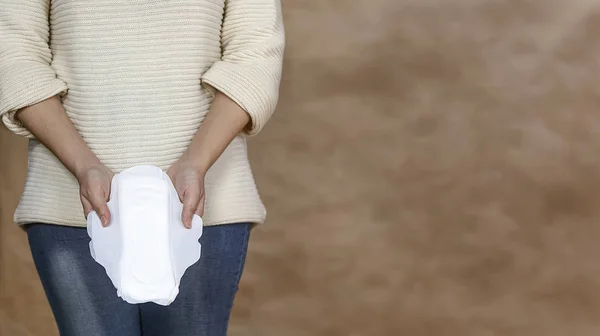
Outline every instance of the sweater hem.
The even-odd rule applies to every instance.
[[[87,223],[83,222],[63,220],[50,220],[41,218],[31,217],[23,217],[16,221],[16,225],[23,228],[30,224],[43,224],[63,226],[74,227],[79,227],[83,228],[87,227]],[[243,223],[251,223],[253,228],[265,222],[264,218],[255,217],[249,216],[241,216],[237,217],[232,217],[226,218],[219,220],[203,221],[203,226],[210,226],[225,225]]]

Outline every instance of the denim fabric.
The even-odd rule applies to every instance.
[[[30,247],[37,270],[62,336],[215,336],[225,336],[230,313],[244,265],[251,225],[243,223],[205,227],[200,241],[202,245],[202,258],[188,269],[181,280],[179,295],[171,305],[165,307],[152,303],[136,305],[128,304],[116,295],[116,291],[102,266],[93,260],[89,251],[89,238],[85,228],[81,228],[43,224],[31,224],[27,229]]]

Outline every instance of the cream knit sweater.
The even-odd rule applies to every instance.
[[[5,125],[15,133],[29,138],[29,168],[25,189],[15,215],[17,224],[37,222],[76,226],[86,226],[76,180],[47,148],[42,145],[13,118],[17,110],[59,94],[67,113],[89,146],[102,162],[116,172],[141,164],[156,165],[166,170],[184,152],[207,112],[216,88],[232,99],[251,115],[252,128],[235,139],[207,174],[205,184],[206,200],[204,220],[206,225],[240,222],[263,223],[266,213],[259,197],[247,157],[246,136],[258,133],[274,111],[278,96],[284,45],[284,31],[279,0],[0,0],[0,114]]]

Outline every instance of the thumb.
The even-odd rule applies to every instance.
[[[108,208],[106,200],[102,193],[97,192],[90,195],[90,202],[94,210],[98,215],[101,221],[103,226],[107,227],[110,223],[111,216],[109,208]]]
[[[187,229],[191,228],[193,215],[197,208],[199,201],[199,193],[188,189],[183,193],[183,199],[182,222]]]

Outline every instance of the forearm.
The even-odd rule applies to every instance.
[[[207,115],[194,137],[190,145],[182,157],[182,159],[192,164],[198,169],[205,172],[210,168],[236,136],[248,125],[250,118],[248,114],[237,104],[225,95],[217,91],[212,105]]]
[[[100,162],[87,145],[68,117],[58,97],[53,97],[33,105],[22,109],[16,114],[16,118],[43,144],[54,154],[73,175],[77,177],[80,172],[93,165],[100,164]]]

